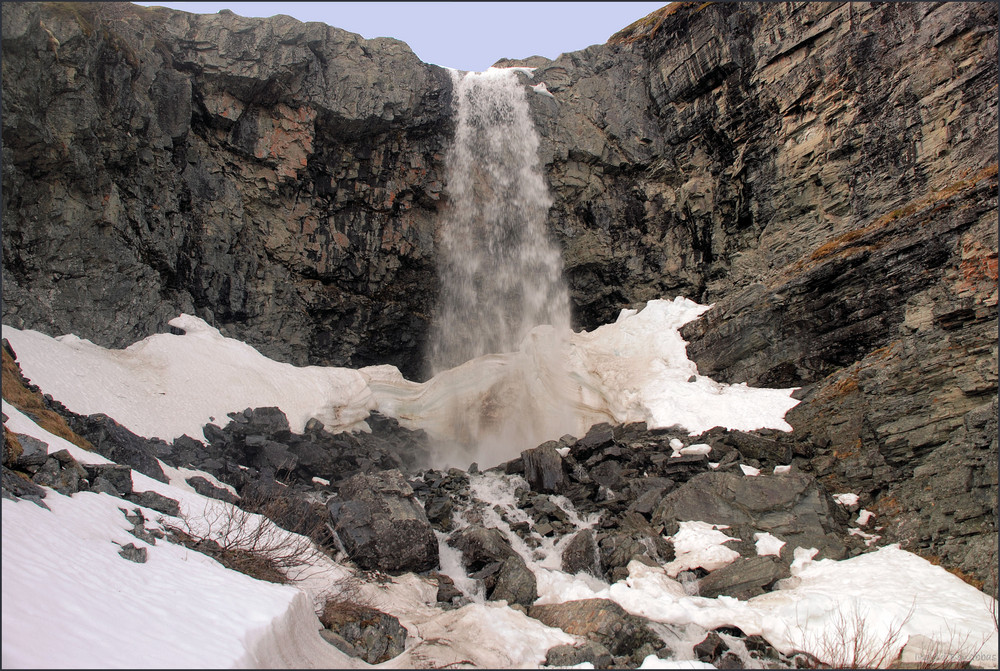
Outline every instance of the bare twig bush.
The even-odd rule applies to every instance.
[[[910,636],[903,633],[914,614],[916,603],[912,604],[904,617],[894,620],[887,626],[878,627],[871,623],[868,611],[855,602],[849,609],[838,609],[836,616],[815,641],[815,662],[813,668],[840,668],[863,669],[886,668],[935,669],[968,668],[971,663],[983,660],[983,649],[990,636],[975,639],[971,632],[962,633],[948,625],[940,637]],[[987,601],[987,608],[995,609],[995,599]]]
[[[822,631],[812,635],[810,647],[815,658],[817,668],[884,668],[898,660],[906,641],[902,630],[912,617],[915,605],[911,607],[905,617],[894,622],[886,629],[870,624],[868,611],[855,602],[847,610],[839,606],[835,616]]]
[[[270,501],[260,500],[254,505],[259,512],[253,512],[231,504],[211,502],[207,505],[202,516],[193,519],[182,514],[180,526],[166,522],[162,523],[171,539],[191,549],[207,554],[229,568],[262,580],[279,583],[290,583],[302,578],[304,569],[314,565],[321,553],[308,536],[288,531],[275,525],[266,514],[272,506],[280,507],[286,505],[279,497]]]
[[[905,617],[892,623],[886,631],[875,630],[869,623],[869,613],[855,601],[848,613],[838,608],[836,619],[821,645],[821,652],[817,656],[835,668],[884,668],[899,658],[906,639],[903,635],[903,629],[912,617],[915,606],[911,606]]]

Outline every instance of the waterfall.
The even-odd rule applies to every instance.
[[[492,69],[480,73],[452,71],[455,95],[456,133],[446,159],[448,206],[439,230],[437,261],[440,285],[436,319],[431,328],[428,360],[439,390],[446,386],[450,392],[441,400],[439,435],[450,436],[440,447],[447,460],[464,465],[475,459],[492,464],[517,456],[520,451],[561,435],[571,426],[566,390],[565,341],[571,332],[568,291],[562,275],[562,261],[558,247],[548,238],[545,223],[552,201],[539,168],[537,154],[539,140],[529,114],[526,90],[514,70]],[[474,371],[463,364],[475,358],[481,365]]]
[[[537,155],[539,141],[528,111],[526,92],[514,70],[492,69],[479,73],[453,74],[457,128],[446,163],[449,206],[440,232],[438,262],[440,290],[437,318],[431,330],[429,362],[435,374],[481,355],[515,351],[532,327],[548,323],[561,333],[570,327],[568,292],[562,276],[562,262],[558,248],[547,238],[545,220],[552,202],[539,169]]]

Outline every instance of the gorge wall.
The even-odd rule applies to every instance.
[[[549,59],[499,62],[537,68],[523,79],[551,92],[529,94],[543,165],[554,200],[547,225],[562,251],[577,327],[590,329],[649,299],[681,295],[716,306],[683,331],[700,372],[728,382],[799,388],[802,403],[788,415],[796,460],[833,490],[859,492],[864,505],[894,521],[883,534],[976,577],[995,564],[997,497],[997,9],[993,3],[673,3],[614,35],[607,44]],[[402,42],[366,39],[322,24],[187,13],[115,3],[3,3],[3,321],[56,335],[72,332],[106,346],[122,347],[160,329],[180,311],[194,313],[273,358],[299,364],[344,365],[395,364],[411,379],[424,376],[424,348],[435,307],[437,224],[448,209],[443,156],[454,132],[449,71],[420,62]]]

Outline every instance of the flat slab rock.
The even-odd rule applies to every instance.
[[[556,604],[538,605],[530,607],[528,615],[549,626],[560,628],[567,633],[583,636],[602,644],[614,655],[627,655],[649,643],[655,648],[663,647],[663,642],[647,625],[647,619],[627,613],[619,604],[607,599],[585,599]]]
[[[765,593],[777,580],[790,576],[789,566],[772,556],[760,556],[758,557],[740,558],[729,564],[713,571],[699,581],[699,596],[710,598],[724,595],[743,600]]]

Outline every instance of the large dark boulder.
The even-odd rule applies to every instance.
[[[524,466],[524,476],[533,491],[544,493],[561,493],[565,480],[562,458],[556,450],[557,442],[551,441],[538,447],[521,452],[521,456]]]
[[[819,548],[821,557],[839,559],[845,557],[845,548],[839,538],[846,533],[846,515],[814,477],[799,473],[750,477],[735,473],[708,472],[696,476],[665,496],[653,513],[653,519],[673,534],[678,522],[694,520],[737,527],[748,527],[773,534],[786,542],[790,549],[798,546]]]
[[[510,543],[500,530],[473,524],[456,532],[448,539],[448,543],[462,553],[462,562],[470,576],[483,581],[487,598],[491,600],[505,600],[512,603],[528,606],[538,598],[536,579],[520,555],[511,547]]]
[[[135,434],[111,418],[103,414],[94,414],[86,417],[68,413],[67,422],[71,429],[91,443],[99,454],[119,464],[128,466],[139,472],[162,482],[169,482],[156,459],[169,453],[169,447],[161,440],[144,438]]]
[[[509,557],[517,555],[506,538],[500,530],[493,528],[488,529],[481,526],[473,524],[455,533],[449,539],[447,543],[462,552],[462,560],[467,569],[477,570],[492,562],[501,562]]]
[[[339,489],[338,496],[326,503],[333,525],[350,558],[363,568],[393,573],[428,571],[437,568],[439,560],[437,540],[421,505],[414,496],[412,489],[397,469],[370,474],[358,474],[346,481]]]
[[[588,528],[576,533],[563,549],[561,560],[561,567],[564,572],[571,574],[585,572],[600,577],[602,574],[600,558],[594,532]]]

